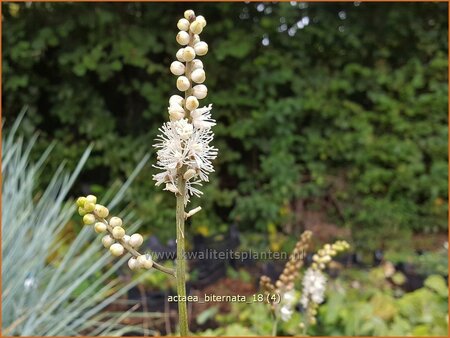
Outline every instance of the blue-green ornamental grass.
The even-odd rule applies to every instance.
[[[43,191],[35,191],[52,153],[53,147],[46,149],[37,162],[30,161],[30,156],[35,150],[37,135],[26,143],[23,138],[17,135],[24,113],[22,113],[8,132],[3,134],[2,146],[2,335],[40,336],[121,335],[132,332],[140,332],[151,335],[155,332],[132,326],[123,326],[120,322],[129,312],[112,312],[105,309],[111,304],[116,301],[141,281],[140,277],[125,284],[112,278],[124,263],[123,259],[111,265],[111,257],[106,253],[92,240],[93,234],[89,229],[84,229],[69,241],[64,240],[64,231],[74,212],[72,202],[65,202],[72,186],[86,162],[91,151],[91,146],[86,150],[72,173],[67,173],[63,165],[55,172],[49,184]],[[107,195],[115,197],[105,204],[113,206],[121,201],[127,188],[148,160],[147,155],[139,164],[128,180],[120,189],[110,189]],[[130,213],[124,213],[132,229],[139,225]],[[61,247],[66,246],[62,255]]]

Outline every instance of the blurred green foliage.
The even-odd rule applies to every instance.
[[[116,177],[126,177],[146,151],[153,154],[152,147],[158,128],[167,118],[167,98],[175,92],[175,79],[167,69],[178,47],[175,41],[177,20],[186,8],[192,8],[209,20],[203,36],[211,51],[204,59],[210,96],[204,102],[214,104],[213,114],[217,121],[215,146],[221,151],[216,163],[217,172],[206,187],[202,206],[206,210],[192,221],[192,230],[203,233],[220,231],[233,222],[239,223],[240,229],[267,233],[270,224],[286,232],[299,232],[304,222],[302,210],[323,209],[326,217],[352,229],[357,246],[376,247],[406,231],[438,231],[447,228],[447,3],[134,3],[3,3],[3,110],[7,129],[23,105],[29,105],[27,132],[42,131],[39,148],[44,150],[51,141],[58,140],[51,161],[55,168],[65,159],[73,167],[88,144],[94,140],[95,147],[77,192],[92,186],[100,194]],[[129,193],[139,204],[138,214],[148,225],[148,230],[166,238],[172,235],[173,197],[154,187],[150,176],[156,171],[149,165]],[[296,225],[288,230],[282,226],[287,223]]]
[[[319,307],[316,325],[307,327],[307,335],[316,336],[445,336],[449,328],[446,319],[448,315],[448,293],[447,282],[442,276],[432,275],[427,278],[423,287],[410,293],[403,293],[398,285],[393,284],[397,278],[387,279],[382,268],[378,267],[367,271],[347,269],[338,279],[329,281],[326,302]],[[214,317],[219,324],[219,328],[206,330],[201,334],[207,336],[242,336],[271,335],[273,320],[267,304],[257,302],[249,304],[236,303],[232,305],[232,312],[228,314],[218,314]],[[301,321],[301,313],[296,311],[288,322],[279,321],[279,335],[304,335],[303,330],[299,325]]]

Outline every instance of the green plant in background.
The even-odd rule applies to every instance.
[[[392,286],[392,282],[403,283],[400,278],[387,279],[385,270],[381,267],[366,271],[348,271],[331,285],[327,303],[319,311],[319,324],[312,333],[316,335],[345,335],[406,336],[410,335],[417,336],[446,336],[448,328],[448,292],[447,283],[443,277],[438,275],[431,275],[426,279],[423,287],[409,293],[398,293],[398,287]]]
[[[300,321],[297,312],[294,320],[302,334],[306,334],[309,326],[316,324],[316,317],[319,306],[324,301],[327,279],[323,271],[327,268],[335,255],[349,249],[349,244],[344,241],[338,241],[333,244],[326,244],[313,255],[313,262],[309,268],[305,270],[303,276],[300,276],[300,270],[304,263],[304,259],[311,241],[312,233],[306,230],[301,236],[294,249],[282,273],[274,286],[268,276],[262,276],[260,280],[260,284],[264,293],[263,299],[269,302],[273,318],[272,335],[276,337],[278,330],[278,324],[280,320],[287,322],[291,321],[295,311],[296,304],[301,303],[303,310],[303,314]],[[295,284],[300,278],[302,286],[301,296],[298,300],[298,293],[295,289]]]
[[[95,224],[94,228],[97,233],[109,232],[102,239],[103,244],[115,256],[122,256],[125,251],[132,255],[128,262],[130,270],[155,268],[176,278],[179,319],[179,329],[182,337],[189,334],[187,310],[186,278],[185,229],[185,221],[201,210],[201,207],[197,207],[188,212],[184,211],[192,195],[199,197],[202,193],[198,188],[204,182],[208,182],[210,173],[214,171],[211,161],[217,157],[217,149],[210,145],[214,135],[211,129],[216,123],[211,117],[211,105],[199,109],[199,100],[207,97],[207,87],[202,84],[206,78],[203,63],[195,57],[206,55],[208,51],[208,45],[199,38],[206,24],[205,18],[200,15],[196,16],[193,10],[186,10],[183,17],[178,21],[177,26],[180,30],[175,39],[183,47],[176,52],[177,61],[171,62],[170,71],[177,76],[176,86],[178,90],[185,93],[185,97],[174,95],[170,97],[168,110],[170,121],[163,124],[155,148],[157,148],[157,163],[155,167],[163,171],[153,176],[157,186],[164,184],[166,190],[175,194],[176,198],[176,240],[177,246],[176,271],[165,267],[153,261],[150,254],[141,254],[137,250],[143,243],[143,237],[139,234],[126,235],[122,220],[118,217],[111,217],[108,221],[109,211],[105,206],[97,203],[97,197],[93,195],[78,198],[77,202],[84,224],[89,225]]]
[[[221,124],[215,128],[221,155],[216,164],[217,172],[204,192],[209,196],[201,203],[205,212],[192,220],[192,230],[215,234],[235,222],[246,236],[256,231],[267,235],[270,224],[289,235],[301,233],[306,212],[319,210],[325,219],[352,229],[355,248],[368,251],[389,245],[409,232],[441,231],[447,228],[447,140],[448,74],[447,3],[245,3],[193,3],[192,7],[211,19],[204,38],[212,37],[206,61],[214,73],[208,74],[208,87]],[[91,141],[96,141],[96,149],[86,167],[84,183],[108,187],[113,178],[124,176],[152,143],[164,118],[165,98],[171,95],[172,85],[165,80],[174,50],[171,28],[180,10],[178,3],[108,3],[102,4],[62,3],[3,3],[3,112],[8,116],[19,110],[21,101],[30,104],[30,120],[25,129],[43,131],[36,147],[43,150],[52,139],[58,140],[54,150],[55,164],[67,158],[69,168],[74,168],[81,153]],[[172,199],[167,195],[152,188],[151,177],[158,171],[149,165],[130,190],[134,200],[142,201],[136,210],[143,222],[152,225],[142,231],[157,233],[165,241],[173,235],[165,222],[172,214]]]
[[[48,148],[35,163],[30,162],[30,155],[35,149],[37,135],[26,144],[23,138],[16,135],[24,114],[22,113],[2,140],[2,314],[2,333],[8,335],[121,335],[132,330],[142,330],[134,327],[124,327],[119,323],[128,313],[107,312],[106,308],[140,281],[138,279],[128,283],[124,283],[114,277],[122,262],[112,265],[109,255],[103,254],[100,247],[92,242],[92,234],[85,228],[69,243],[65,231],[74,211],[72,204],[65,201],[72,186],[91,152],[91,146],[84,153],[71,175],[65,173],[64,165],[60,166],[45,189],[36,193],[36,187],[46,167],[45,163],[53,151],[52,147]],[[115,198],[107,204],[113,206],[122,200],[126,189],[149,158],[145,157],[120,191],[109,191]],[[124,215],[132,227],[136,228],[139,224],[133,220],[134,216],[128,212]]]

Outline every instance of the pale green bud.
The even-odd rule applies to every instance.
[[[89,213],[83,216],[83,221],[85,225],[90,225],[94,223],[95,223],[95,216],[92,214]]]
[[[84,207],[84,205],[86,201],[86,197],[79,197],[76,202],[77,206],[82,207]]]
[[[119,226],[113,227],[112,234],[115,239],[121,239],[123,238],[125,234],[125,230],[121,227]]]
[[[189,96],[186,100],[186,108],[190,111],[195,110],[199,105],[198,99],[194,96]]]
[[[88,213],[93,212],[95,208],[95,204],[94,204],[90,202],[86,202],[84,206],[84,210]]]
[[[187,31],[189,28],[190,24],[188,20],[184,18],[183,18],[179,20],[177,24],[178,29],[182,31]]]
[[[102,244],[103,244],[105,248],[109,248],[115,241],[114,240],[110,235],[107,235],[102,238]]]
[[[109,210],[104,206],[96,203],[94,211],[97,215],[97,216],[101,218],[106,218],[109,214]]]
[[[118,217],[111,217],[111,218],[109,222],[109,223],[112,227],[121,226],[122,226],[123,222],[122,224],[122,219]]]
[[[87,203],[88,202],[93,203],[95,205],[97,202],[97,197],[93,195],[90,195],[86,196]]]
[[[96,233],[100,233],[105,232],[107,228],[106,224],[105,224],[102,222],[99,222],[95,223],[94,229]]]
[[[117,243],[115,243],[111,245],[109,249],[112,254],[112,255],[117,256],[121,256],[124,252],[124,248],[121,244]]]
[[[129,240],[129,244],[133,247],[136,248],[140,247],[143,243],[143,238],[140,234],[136,233],[132,235],[131,235]]]

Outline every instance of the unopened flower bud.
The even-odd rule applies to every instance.
[[[105,232],[107,228],[106,224],[105,224],[102,222],[99,222],[95,223],[94,229],[96,233],[100,233]]]
[[[181,48],[177,51],[176,56],[177,60],[181,62],[185,62],[187,60],[184,60],[183,54],[184,52],[184,48]]]
[[[121,256],[124,252],[124,248],[121,244],[117,243],[115,243],[111,245],[109,249],[112,254],[112,255],[117,256]]]
[[[78,210],[79,215],[82,216],[86,215],[87,212],[83,209],[85,208],[79,207]]]
[[[205,73],[203,69],[195,69],[191,74],[191,79],[196,83],[202,83],[205,81],[206,77]]]
[[[188,90],[190,86],[190,82],[186,76],[182,76],[178,77],[176,84],[178,90],[183,91],[184,91]]]
[[[84,210],[88,213],[93,212],[95,208],[95,204],[90,202],[86,202],[84,206]]]
[[[85,225],[89,225],[95,223],[95,217],[94,215],[89,213],[89,214],[84,215],[83,217],[83,221]]]
[[[141,255],[137,257],[137,261],[140,267],[147,269],[149,269],[152,267],[153,263],[152,257],[149,255]]]
[[[97,202],[97,197],[93,195],[88,195],[87,197],[86,195],[86,200],[89,202],[94,204],[94,206]]]
[[[180,112],[176,111],[172,112],[169,111],[169,117],[170,121],[178,121],[184,118],[185,117],[185,113],[184,112]]]
[[[331,261],[331,257],[329,255],[325,255],[322,259],[322,262],[325,263],[329,263]]]
[[[204,68],[203,63],[202,61],[198,59],[195,59],[192,61],[191,68],[192,71],[198,69],[202,69]]]
[[[168,110],[171,122],[172,121],[177,121],[183,118],[184,118],[185,114],[184,108],[177,104],[175,104],[168,107]]]
[[[192,94],[199,99],[204,99],[207,95],[207,88],[205,85],[201,84],[200,85],[196,85],[193,87]]]
[[[128,262],[128,265],[131,270],[137,270],[139,268],[139,264],[137,262],[136,258],[132,257],[131,257]]]
[[[124,235],[122,239],[122,240],[125,244],[129,244],[130,236],[128,235]]]
[[[177,33],[176,40],[179,44],[183,46],[188,44],[190,40],[190,38],[189,33],[188,33],[185,31],[181,31]]]
[[[185,65],[183,64],[179,61],[173,61],[170,66],[170,70],[172,73],[173,74],[178,76],[184,74],[185,70]]]
[[[109,210],[104,206],[96,203],[94,211],[97,215],[97,216],[101,218],[106,218],[109,214]]]
[[[189,28],[190,24],[188,20],[184,18],[183,18],[179,20],[177,24],[178,29],[182,31],[187,31]]]
[[[196,56],[194,48],[188,46],[184,48],[183,53],[183,59],[187,62],[188,62],[192,61],[195,57]]]
[[[186,108],[190,111],[195,110],[199,105],[198,99],[194,96],[189,96],[186,100]]]
[[[208,51],[208,46],[206,42],[202,41],[199,42],[194,45],[194,47],[195,53],[200,56],[206,55]]]
[[[114,239],[109,235],[107,235],[102,238],[102,244],[103,244],[105,248],[109,248],[114,242]]]
[[[195,16],[195,12],[192,10],[186,10],[184,13],[184,18],[188,20],[189,20]]]
[[[183,178],[188,181],[189,180],[195,176],[196,176],[197,173],[196,172],[194,169],[189,169],[184,173]]]
[[[121,226],[122,226],[123,222],[122,224],[122,219],[118,217],[112,217],[109,222],[109,223],[112,227]]]
[[[123,238],[125,234],[125,230],[121,227],[119,226],[113,227],[112,234],[115,239],[121,239]]]
[[[143,243],[143,238],[140,234],[136,233],[132,235],[131,235],[129,240],[128,242],[132,247],[136,248],[140,247]]]
[[[202,25],[202,27],[205,27],[207,23],[205,18],[203,17],[205,16],[199,15],[196,17],[196,21],[199,21]]]
[[[179,192],[178,188],[173,184],[169,182],[168,182],[163,190],[165,190],[175,193],[175,194]]]
[[[176,105],[182,106],[184,102],[184,98],[179,95],[172,95],[169,100],[169,105],[173,105],[178,104]]]
[[[76,202],[77,206],[80,207],[84,207],[84,205],[86,202],[86,197],[79,197]]]
[[[195,47],[195,44],[201,41],[200,38],[201,37],[197,34],[195,34],[194,33],[192,42]]]
[[[200,34],[203,30],[203,26],[201,22],[197,20],[195,20],[195,21],[191,23],[189,28],[192,33],[196,34]]]

